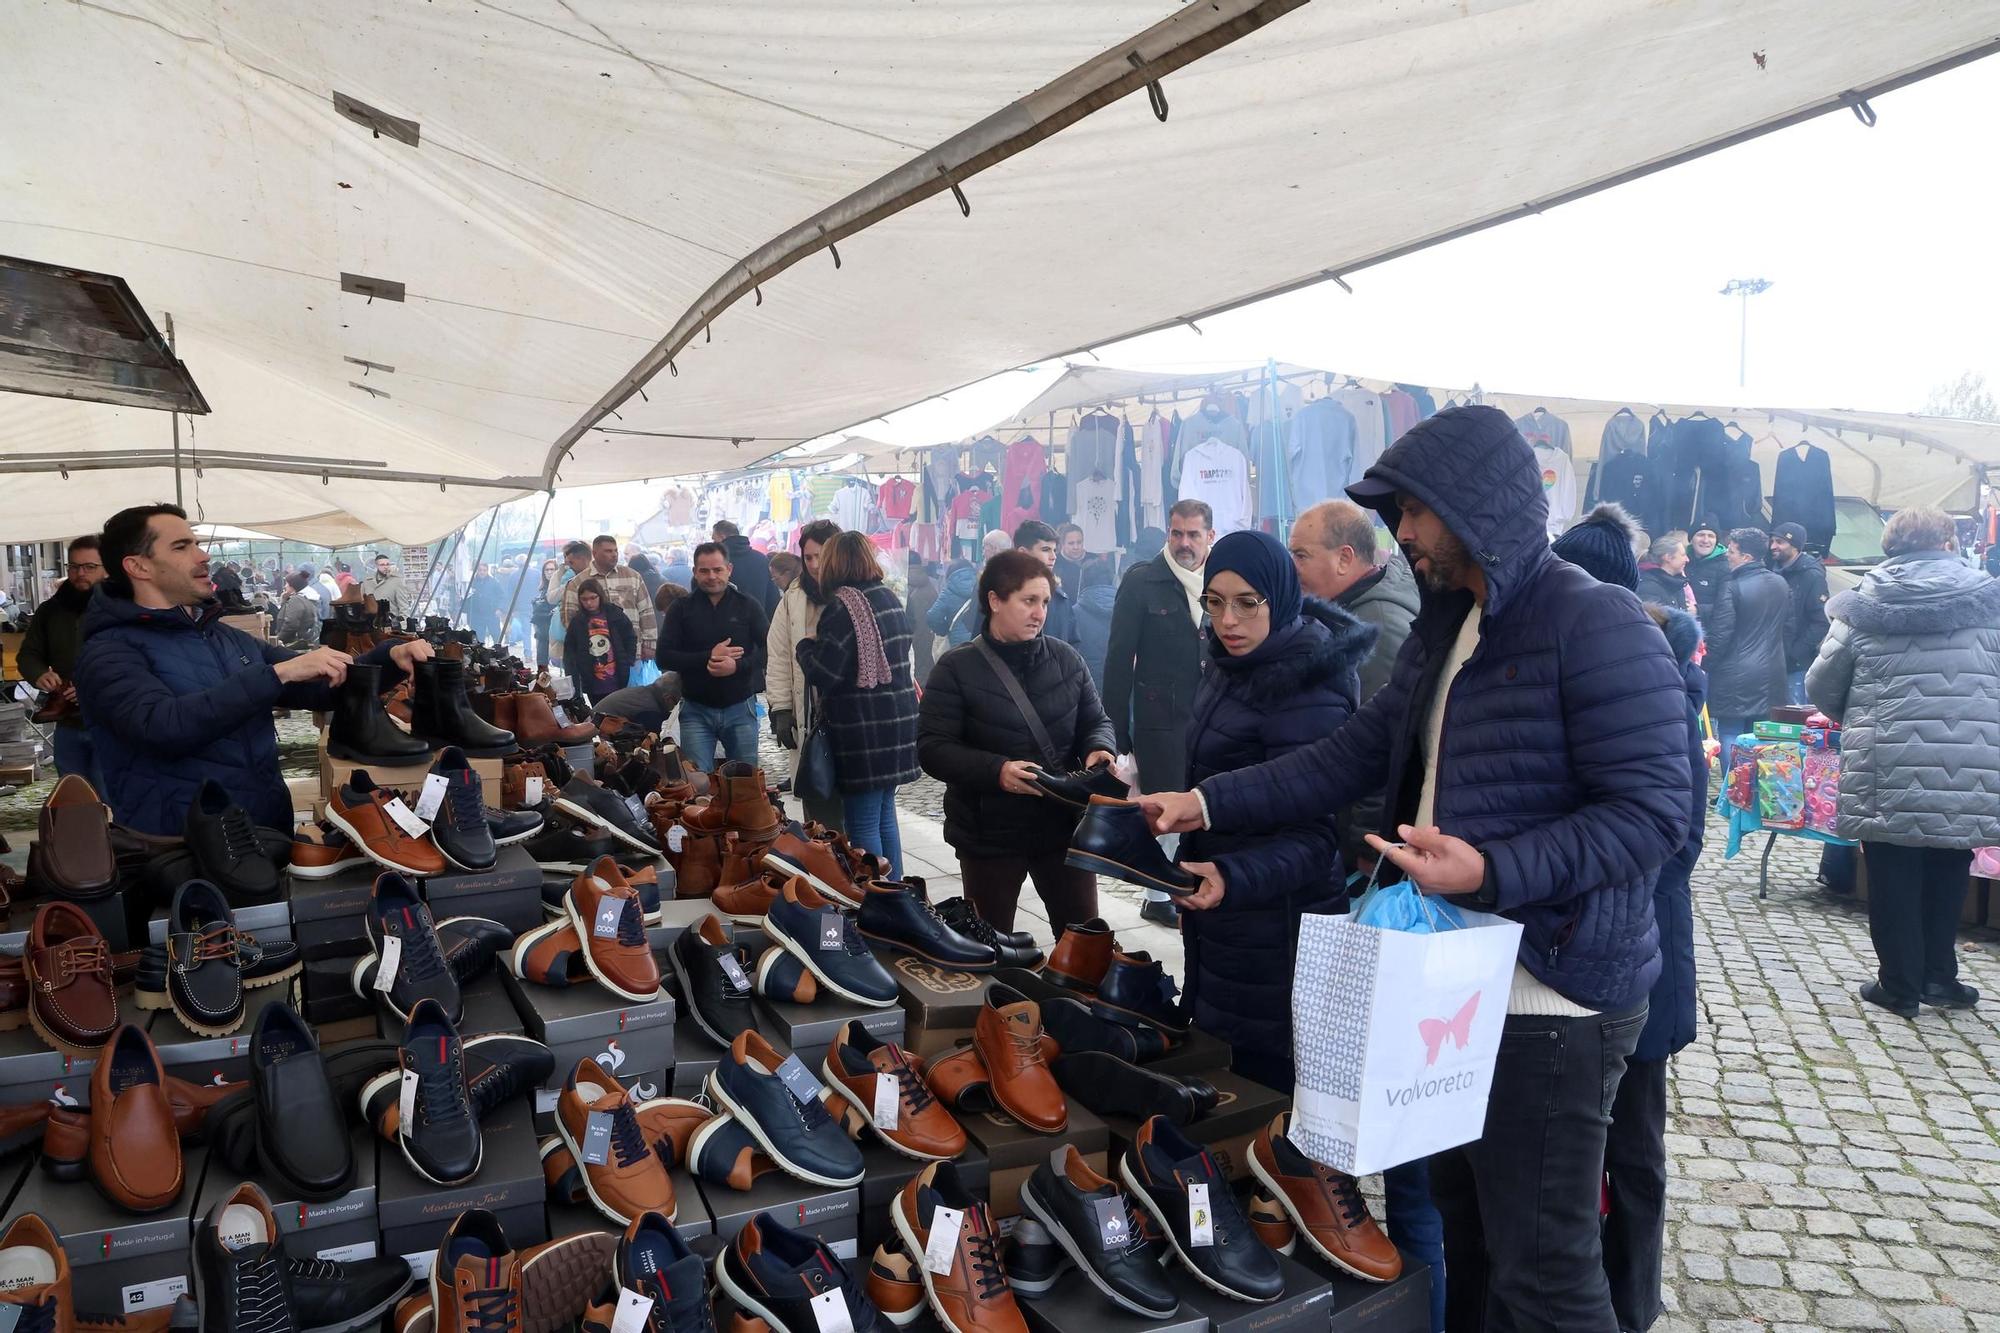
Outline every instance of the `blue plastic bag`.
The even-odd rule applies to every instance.
[[[630,678],[630,685],[637,686],[649,684],[657,680],[660,675],[660,669],[654,660],[643,660],[635,665]]]
[[[1351,914],[1355,923],[1376,928],[1414,933],[1433,933],[1464,928],[1466,923],[1459,909],[1448,902],[1421,892],[1413,881],[1406,879],[1387,885],[1373,882],[1353,908]]]

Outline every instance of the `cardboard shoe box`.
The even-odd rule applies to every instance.
[[[383,869],[371,861],[365,861],[326,878],[304,878],[288,875],[287,892],[291,905],[293,936],[306,960],[356,957],[370,952],[363,917],[370,900],[373,884]]]
[[[527,1033],[551,1047],[555,1061],[549,1082],[533,1099],[537,1130],[544,1133],[552,1131],[556,1094],[581,1060],[594,1060],[642,1099],[666,1094],[674,1061],[675,1003],[663,992],[654,1000],[638,1004],[621,999],[593,982],[565,989],[526,984],[504,969],[499,976],[524,1021]]]
[[[1216,1109],[1180,1130],[1187,1138],[1208,1148],[1230,1181],[1249,1179],[1248,1153],[1252,1139],[1291,1103],[1288,1096],[1224,1069],[1203,1076],[1220,1094]],[[1109,1119],[1113,1158],[1125,1153],[1140,1122],[1123,1118]]]
[[[986,979],[974,974],[950,969],[904,954],[878,954],[899,986],[899,1003],[907,1015],[903,1042],[911,1051],[926,1058],[949,1050],[957,1040],[969,1037],[985,998]]]
[[[538,1148],[525,1100],[515,1099],[482,1120],[482,1160],[478,1172],[467,1182],[448,1186],[431,1183],[410,1166],[395,1142],[378,1143],[377,1208],[384,1254],[403,1255],[425,1274],[445,1231],[458,1216],[475,1208],[495,1212],[511,1245],[517,1249],[546,1239],[545,1185]]]
[[[1385,1284],[1360,1281],[1327,1261],[1302,1240],[1291,1258],[1329,1281],[1334,1305],[1329,1333],[1427,1333],[1431,1326],[1431,1272],[1428,1266],[1419,1265],[1406,1255],[1403,1274],[1394,1282]]]
[[[393,767],[359,763],[331,756],[327,749],[325,731],[321,732],[319,744],[320,799],[327,800],[357,770],[365,770],[377,786],[414,794],[422,788],[424,780],[437,756],[436,750],[422,762]],[[468,762],[481,781],[484,792],[490,796],[489,805],[497,802],[503,778],[502,759],[470,757]]]
[[[127,874],[124,883],[134,884],[133,889],[119,888],[104,896],[71,903],[86,914],[104,937],[108,948],[115,952],[137,947],[141,941],[135,931],[134,913],[143,919],[144,909],[140,905],[140,891],[134,882],[138,877]],[[30,930],[42,901],[14,902],[5,914],[5,929],[0,931],[0,953],[19,955],[25,953]]]
[[[1046,1294],[1036,1297],[1017,1295],[1017,1305],[1034,1333],[1207,1333],[1208,1315],[1183,1300],[1173,1315],[1160,1319],[1135,1314],[1111,1301],[1072,1264]]]
[[[231,908],[235,926],[262,941],[291,939],[291,910],[288,901],[281,900]],[[165,911],[154,913],[148,922],[148,941],[154,945],[165,945],[169,917]]]
[[[477,872],[454,871],[420,880],[420,889],[437,923],[453,917],[474,916],[497,920],[518,936],[546,921],[541,896],[542,872],[521,844],[500,848],[493,869]]]
[[[724,1051],[700,1032],[691,1020],[675,1024],[673,1039],[673,1065],[669,1071],[671,1095],[691,1099],[703,1092],[708,1074],[716,1068]]]
[[[130,1315],[172,1304],[176,1297],[193,1292],[191,1217],[207,1165],[205,1148],[183,1146],[183,1189],[174,1204],[157,1213],[140,1217],[114,1206],[89,1184],[55,1181],[38,1169],[30,1171],[8,1210],[11,1218],[30,1212],[38,1213],[57,1236],[72,1266],[72,1283],[79,1307],[96,1315]]]
[[[903,1042],[906,1017],[903,1009],[874,1007],[842,998],[822,989],[818,999],[810,1005],[776,1001],[759,995],[754,1001],[776,1038],[818,1077],[822,1075],[822,1063],[840,1030],[850,1021],[856,1021],[879,1041]]]
[[[714,1234],[723,1242],[731,1241],[749,1220],[760,1212],[770,1212],[783,1226],[811,1233],[843,1259],[853,1261],[859,1253],[860,1192],[855,1186],[833,1187],[804,1182],[777,1170],[765,1175],[746,1192],[702,1181],[699,1189],[714,1223]]]
[[[1020,1214],[1020,1191],[1035,1168],[1047,1160],[1051,1151],[1065,1144],[1073,1145],[1091,1169],[1102,1175],[1106,1174],[1111,1135],[1105,1121],[1074,1101],[1068,1107],[1068,1123],[1064,1130],[1050,1135],[1027,1128],[1000,1111],[958,1113],[958,1119],[986,1157],[989,1173],[989,1201],[996,1220]]]
[[[1207,1315],[1213,1333],[1326,1333],[1333,1306],[1333,1294],[1327,1278],[1285,1255],[1276,1255],[1284,1278],[1284,1292],[1271,1302],[1251,1303],[1227,1296],[1195,1278],[1177,1258],[1169,1257],[1165,1262],[1169,1283],[1179,1297],[1183,1311],[1192,1308]]]
[[[312,1201],[299,1198],[296,1191],[268,1173],[245,1177],[232,1171],[219,1159],[212,1162],[192,1215],[197,1223],[247,1180],[261,1188],[270,1200],[286,1252],[294,1258],[345,1261],[374,1257],[379,1253],[376,1176],[378,1138],[356,1125],[349,1134],[355,1167],[349,1191],[330,1200]]]
[[[20,1027],[0,1033],[0,1106],[16,1106],[46,1099],[59,1106],[88,1105],[90,1076],[95,1060],[57,1052],[41,1039],[22,1012]],[[131,994],[119,998],[119,1021],[144,1028],[149,1020],[149,1012],[138,1009]]]

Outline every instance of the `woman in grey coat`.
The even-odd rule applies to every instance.
[[[1920,1003],[1942,1008],[1971,1008],[1978,991],[1957,981],[1955,935],[1968,885],[1971,849],[2000,843],[2000,584],[1957,559],[1953,519],[1936,508],[1902,510],[1890,520],[1881,542],[1888,559],[1867,574],[1858,588],[1833,597],[1826,607],[1833,626],[1805,680],[1808,697],[1823,713],[1842,724],[1842,774],[1836,828],[1841,837],[1860,840],[1868,873],[1870,928],[1878,959],[1878,979],[1859,988],[1862,998],[1905,1017],[1916,1017]]]

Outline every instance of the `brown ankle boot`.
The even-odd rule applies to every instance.
[[[780,815],[769,799],[763,770],[743,761],[728,761],[721,765],[711,779],[708,805],[691,807],[683,813],[683,823],[692,832],[733,832],[753,850],[767,845],[777,837],[781,827]]]
[[[548,743],[571,745],[594,739],[597,729],[589,723],[565,725],[558,718],[546,696],[537,691],[512,695],[515,725],[510,728],[524,746]]]
[[[682,824],[679,853],[673,850],[673,841],[663,833],[662,839],[668,849],[667,857],[676,874],[675,897],[680,898],[708,898],[721,881],[722,864],[733,835],[699,833],[689,830]]]
[[[495,726],[507,731],[517,731],[517,709],[519,694],[513,691],[503,691],[491,694],[494,716],[491,720]]]

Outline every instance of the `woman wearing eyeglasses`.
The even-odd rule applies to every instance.
[[[1372,647],[1377,628],[1328,603],[1303,598],[1291,556],[1275,538],[1250,529],[1218,539],[1207,558],[1201,603],[1208,618],[1207,659],[1188,728],[1190,787],[1211,776],[1261,763],[1331,734],[1358,706],[1358,669]],[[1183,835],[1177,858],[1206,881],[1196,895],[1180,900],[1186,956],[1185,988],[1195,1024],[1231,1043],[1235,1072],[1285,1092],[1292,1090],[1291,987],[1299,917],[1344,910],[1345,892],[1336,819],[1330,816],[1265,835],[1218,835],[1204,831]]]

